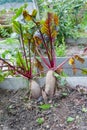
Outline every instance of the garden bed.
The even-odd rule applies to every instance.
[[[79,92],[75,90],[71,90],[67,91],[67,95],[65,96],[61,94],[64,93],[64,91],[63,90],[60,95],[57,91],[56,95],[51,102],[51,99],[49,102],[50,106],[48,110],[41,110],[39,107],[41,103],[42,105],[41,101],[40,104],[33,100],[29,101],[28,98],[28,96],[26,94],[26,89],[16,91],[12,91],[4,90],[0,89],[0,130],[87,130],[87,95],[83,95],[79,93]],[[41,118],[43,123],[39,124],[39,121],[37,121]]]

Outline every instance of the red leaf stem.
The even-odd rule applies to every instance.
[[[31,76],[27,75],[20,70],[19,70],[14,66],[9,63],[2,58],[0,56],[0,60],[1,60],[11,68],[18,73],[25,77],[29,79],[30,77]]]
[[[33,21],[36,25],[39,30],[39,32],[41,36],[44,46],[46,50],[47,55],[50,63],[51,65],[51,62],[50,57],[48,52],[48,48],[46,44],[42,33],[39,27],[38,26],[37,22],[33,19],[32,18]]]
[[[49,65],[46,59],[41,53],[42,52],[38,52],[41,50],[38,48],[37,50],[38,54],[41,58],[42,60],[48,68],[48,69],[51,68],[50,63]],[[39,50],[39,51],[38,51],[38,50]]]
[[[56,70],[61,68],[65,63],[69,61],[70,57],[66,59],[59,65],[53,70],[57,71]]]
[[[29,74],[32,78],[32,72],[31,63],[31,59],[30,46],[30,40],[28,38],[28,44],[29,56],[29,61],[30,65]]]
[[[51,27],[50,22],[51,22],[50,19],[50,13],[48,13],[48,25],[49,37],[50,41],[51,53],[51,65],[53,68],[53,58],[52,51],[53,53],[52,49],[53,51],[52,40],[51,33],[52,33],[50,29],[50,25]]]

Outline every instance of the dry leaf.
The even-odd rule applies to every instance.
[[[47,35],[47,36],[52,38],[53,39],[56,37],[57,33],[56,29],[56,25],[58,25],[58,17],[57,16],[52,14],[53,13],[48,13],[48,17],[47,18],[43,24],[41,30],[41,32]]]
[[[69,64],[71,65],[75,64],[75,59],[73,57],[69,59]]]
[[[58,25],[59,24],[59,20],[57,15],[55,13],[54,15],[54,21],[55,25]]]
[[[55,30],[53,31],[51,36],[53,37],[51,38],[55,38],[57,35],[57,31]]]
[[[34,39],[36,46],[40,45],[42,42],[41,38],[37,37],[39,36],[34,36]]]
[[[41,71],[45,70],[44,69],[44,68],[41,63],[38,59],[35,59],[35,66]]]
[[[23,16],[26,21],[28,21],[32,20],[32,15],[28,14],[28,13],[25,9],[23,12]]]
[[[77,65],[73,64],[72,65],[73,74],[75,75],[77,71],[76,66]]]
[[[77,55],[74,56],[76,60],[81,61],[79,62],[84,63],[85,60],[79,56]]]
[[[59,68],[54,71],[58,74],[61,74],[63,72],[63,68]]]

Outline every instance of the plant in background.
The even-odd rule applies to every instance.
[[[56,55],[59,57],[62,57],[66,55],[66,46],[64,40],[62,40],[62,44],[56,43],[55,44]]]
[[[69,37],[75,37],[77,36],[77,32],[79,28],[79,24],[81,23],[82,19],[82,15],[80,13],[82,9],[83,7],[84,9],[85,2],[82,0],[75,0],[71,1],[69,0],[65,0],[59,1],[61,0],[52,1],[54,0],[49,1],[43,0],[42,1],[38,0],[37,2],[40,10],[40,15],[43,17],[48,10],[50,10],[56,13],[57,15],[58,13],[59,21],[58,32],[59,32],[57,36],[57,42],[58,40],[60,45],[62,42],[62,38],[64,38],[64,42],[66,38]]]
[[[11,27],[6,27],[6,28],[1,26],[0,29],[0,37],[3,38],[9,37],[12,32],[12,31]]]
[[[8,11],[5,9],[4,9],[0,11],[0,37],[5,38],[9,37],[12,32],[11,20],[13,13],[13,11],[9,10]]]

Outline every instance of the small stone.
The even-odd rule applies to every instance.
[[[0,110],[0,114],[3,114],[3,110]]]
[[[63,127],[64,124],[61,124],[58,126]]]
[[[23,130],[26,130],[26,127],[23,127]]]
[[[49,100],[50,105],[52,102],[52,100]]]
[[[31,103],[26,104],[24,105],[26,106],[28,110],[32,110],[32,106]]]
[[[48,129],[51,127],[48,125],[45,127]]]
[[[3,127],[5,125],[1,124],[0,126]]]
[[[56,127],[59,127],[59,124],[57,124]]]

